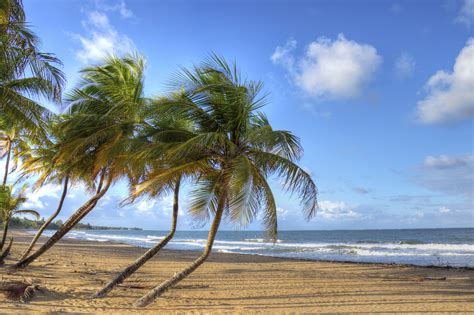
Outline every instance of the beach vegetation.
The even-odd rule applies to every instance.
[[[254,220],[260,212],[269,235],[272,239],[277,240],[277,212],[276,203],[268,179],[272,174],[280,177],[286,190],[297,193],[301,200],[302,209],[308,219],[315,215],[317,208],[317,188],[310,175],[295,163],[303,152],[298,138],[288,131],[274,130],[261,110],[267,101],[266,94],[262,94],[263,83],[242,78],[236,64],[230,65],[220,56],[213,54],[200,65],[189,69],[184,69],[176,75],[174,85],[180,93],[180,97],[162,105],[164,113],[192,121],[195,126],[195,135],[187,140],[167,150],[166,157],[170,167],[150,174],[136,187],[135,194],[139,194],[148,190],[159,191],[167,187],[178,179],[188,179],[194,182],[190,195],[189,213],[197,221],[204,222],[212,220],[205,249],[199,257],[189,265],[156,287],[136,302],[136,306],[145,306],[192,273],[208,259],[222,218],[243,227]]]
[[[258,218],[262,220],[270,238],[276,241],[278,232],[277,206],[270,183],[271,178],[277,178],[285,190],[299,197],[304,215],[308,220],[316,214],[318,192],[310,174],[297,164],[304,153],[299,138],[288,130],[275,130],[262,110],[269,100],[261,81],[250,80],[242,76],[236,63],[228,63],[222,56],[212,54],[198,65],[181,69],[171,80],[168,91],[159,97],[149,98],[144,93],[145,58],[137,53],[121,56],[109,56],[100,63],[81,69],[79,82],[62,98],[65,76],[59,69],[61,62],[52,54],[38,52],[39,41],[26,23],[21,0],[6,0],[0,6],[0,157],[6,159],[0,202],[4,230],[0,250],[4,245],[9,224],[15,214],[39,214],[32,210],[18,210],[25,201],[25,187],[15,196],[12,186],[7,185],[8,175],[21,163],[18,180],[35,179],[34,189],[47,184],[62,185],[62,193],[55,211],[42,223],[33,239],[14,268],[24,268],[48,251],[87,216],[114,184],[122,181],[128,183],[130,195],[123,200],[123,204],[131,205],[140,198],[153,198],[172,193],[174,200],[170,231],[163,239],[119,273],[94,295],[102,297],[125,280],[159,252],[173,237],[176,231],[179,209],[179,198],[182,185],[190,184],[188,211],[194,222],[200,226],[210,223],[206,246],[197,259],[139,299],[135,305],[144,307],[191,274],[209,258],[222,220],[243,228]],[[60,213],[71,185],[82,183],[92,196],[59,225],[53,235],[35,250],[36,243],[46,228],[56,225],[54,221]],[[66,106],[58,115],[37,103],[36,99],[46,99]]]
[[[7,238],[10,220],[15,216],[22,215],[31,215],[37,218],[40,216],[38,212],[34,210],[25,209],[21,209],[22,205],[26,202],[25,191],[28,186],[24,186],[19,192],[15,193],[11,185],[7,185],[3,186],[0,186],[0,218],[3,225],[3,230],[2,235],[0,241],[0,251],[1,253],[5,244]],[[11,244],[7,247],[11,247]],[[4,256],[2,252],[2,258]]]

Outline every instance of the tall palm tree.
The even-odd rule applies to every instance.
[[[85,68],[81,71],[82,77],[78,87],[74,89],[67,98],[69,105],[68,113],[58,125],[58,132],[63,134],[64,140],[60,147],[58,159],[62,163],[68,163],[72,159],[80,162],[87,161],[85,168],[74,168],[83,172],[83,178],[90,178],[88,182],[93,183],[98,179],[95,195],[84,204],[37,250],[29,256],[19,261],[14,267],[18,268],[25,267],[48,250],[65,235],[83,218],[94,208],[97,203],[105,194],[113,183],[129,175],[129,159],[134,154],[130,150],[131,143],[141,120],[141,111],[148,101],[143,95],[143,79],[144,59],[136,54],[125,58],[111,57],[107,58],[103,65]]]
[[[58,159],[59,150],[62,144],[66,140],[62,134],[58,132],[56,127],[60,120],[60,116],[54,117],[49,120],[48,129],[49,138],[45,140],[42,144],[30,151],[22,166],[21,178],[33,176],[37,176],[35,188],[39,188],[46,183],[62,184],[63,188],[61,196],[59,200],[57,208],[41,226],[36,233],[29,245],[21,256],[20,260],[27,257],[44,231],[54,219],[58,216],[62,209],[69,187],[70,181],[80,181],[81,179],[77,174],[77,166],[84,168],[84,163],[78,165],[77,160],[70,159],[65,163]]]
[[[298,139],[288,131],[277,131],[272,129],[267,119],[259,110],[266,103],[265,96],[261,96],[262,83],[258,82],[242,80],[236,66],[230,67],[223,58],[213,55],[209,60],[191,70],[184,70],[177,77],[176,87],[183,89],[186,97],[180,102],[171,102],[168,107],[168,113],[194,121],[199,132],[193,137],[167,152],[167,157],[171,166],[166,170],[149,174],[147,179],[137,188],[137,192],[151,188],[158,190],[165,187],[178,178],[190,178],[197,181],[191,193],[192,199],[189,212],[199,220],[207,220],[214,215],[210,228],[206,248],[196,260],[168,280],[163,282],[137,301],[136,306],[145,306],[197,269],[209,257],[222,218],[225,217],[236,224],[245,225],[252,221],[261,210],[264,214],[264,221],[270,236],[275,240],[277,236],[277,212],[274,197],[267,179],[272,173],[283,178],[286,189],[298,193],[301,200],[302,207],[308,219],[314,215],[317,209],[317,189],[310,176],[295,163],[303,153]],[[173,161],[188,161],[177,166]]]
[[[62,90],[65,80],[64,73],[57,67],[62,65],[59,59],[52,54],[39,52],[40,41],[27,25],[22,0],[3,0],[0,4],[0,103],[1,115],[13,122],[18,126],[28,129],[32,133],[43,133],[44,119],[50,112],[33,99],[43,97],[60,104]]]
[[[132,185],[142,179],[150,172],[157,172],[165,169],[169,166],[164,158],[165,152],[174,146],[186,140],[190,139],[193,135],[191,122],[183,119],[175,119],[169,115],[163,115],[162,104],[167,104],[180,96],[174,94],[167,97],[161,98],[150,103],[150,105],[144,112],[145,119],[139,134],[135,140],[135,146],[131,151],[136,153],[130,166],[131,171],[131,177],[134,177]],[[173,191],[173,206],[171,228],[167,235],[159,242],[139,258],[116,274],[105,286],[94,294],[94,297],[103,297],[133,274],[160,251],[173,237],[176,231],[179,208],[179,194],[181,183],[181,179],[179,178],[163,191],[148,190],[146,192],[151,198],[169,191]],[[138,196],[136,194],[130,199],[133,200]]]
[[[14,195],[12,186],[0,186],[0,218],[2,221],[4,226],[3,229],[2,237],[0,241],[0,252],[1,252],[5,243],[7,236],[9,224],[12,217],[16,215],[27,214],[35,216],[38,220],[40,214],[34,210],[26,210],[20,209],[21,205],[27,200],[25,196],[25,191],[28,186],[23,186],[19,193],[15,194]]]

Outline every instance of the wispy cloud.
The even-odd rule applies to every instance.
[[[470,29],[474,24],[474,0],[464,0],[464,1],[455,19],[455,22],[465,25],[466,27]]]
[[[472,198],[474,191],[474,155],[456,156],[441,155],[439,156],[430,156],[426,157],[423,163],[420,167],[415,177],[413,177],[413,181],[433,191],[453,195],[463,195],[468,198]]]
[[[363,187],[357,186],[355,187],[353,187],[353,191],[360,194],[367,194],[371,191],[370,190]]]
[[[26,196],[28,200],[23,204],[23,208],[34,209],[45,209],[49,204],[44,200],[48,198],[46,197],[57,199],[59,198],[59,192],[62,190],[62,186],[53,184],[47,184],[34,191],[29,191]]]
[[[342,33],[334,40],[320,36],[316,41],[309,43],[304,56],[297,57],[293,54],[298,43],[293,39],[289,40],[285,45],[277,47],[271,57],[273,63],[283,66],[288,72],[292,81],[308,95],[318,99],[344,99],[358,97],[366,85],[373,77],[376,71],[382,62],[382,58],[373,46],[366,44],[361,44],[347,38]]]
[[[449,207],[444,206],[442,208],[441,206],[438,210],[439,213],[442,214],[447,214],[451,212],[451,209],[447,208]]]
[[[270,58],[273,63],[275,64],[279,64],[283,66],[291,72],[294,72],[295,58],[293,55],[293,51],[297,46],[297,41],[294,39],[290,39],[282,46],[277,46],[274,52]]]
[[[414,58],[410,55],[406,53],[402,53],[396,60],[394,66],[396,75],[400,78],[405,78],[410,76],[413,75],[415,68],[416,63],[415,62]]]
[[[99,4],[100,8],[106,11],[114,12],[118,12],[122,18],[131,18],[135,17],[134,13],[127,7],[126,2],[122,0],[114,4]]]
[[[135,212],[140,215],[155,216],[156,212],[155,206],[156,202],[156,199],[148,199],[146,200],[142,200],[137,203],[135,207]]]
[[[289,211],[285,208],[277,207],[277,214],[279,219],[285,219],[289,213]]]
[[[140,200],[135,203],[128,206],[128,208],[135,212],[136,215],[142,216],[142,215],[155,218],[156,217],[171,217],[173,209],[174,197],[172,194],[161,197],[156,197],[152,199],[144,199]],[[183,216],[184,212],[181,206],[188,203],[182,198],[180,198],[180,202],[181,208],[178,213],[179,216]]]
[[[431,124],[436,123],[449,123],[462,120],[470,119],[474,117],[474,38],[470,38],[457,57],[452,72],[447,72],[443,70],[437,71],[428,81],[425,86],[428,95],[422,100],[417,103],[417,118],[423,123]]]
[[[104,13],[95,10],[87,13],[87,19],[82,21],[82,25],[86,34],[73,34],[73,37],[79,42],[81,47],[76,53],[76,57],[82,62],[86,64],[96,62],[111,54],[122,55],[134,50],[135,46],[132,40],[124,34],[121,34],[111,23],[109,17]]]

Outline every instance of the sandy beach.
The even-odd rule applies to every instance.
[[[159,313],[343,313],[470,312],[474,309],[474,270],[390,265],[306,261],[284,259],[247,255],[213,253],[209,261],[188,278],[146,308],[137,310],[132,303],[153,287],[169,277],[197,256],[197,252],[164,250],[106,298],[96,299],[88,298],[116,272],[141,255],[146,250],[127,245],[102,242],[64,240],[27,269],[11,272],[8,268],[16,259],[31,237],[24,232],[14,231],[15,243],[12,254],[0,270],[0,281],[25,280],[39,285],[45,291],[37,294],[30,303],[24,304],[9,300],[0,293],[0,313]]]

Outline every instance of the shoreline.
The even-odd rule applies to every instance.
[[[240,255],[244,256],[267,257],[275,259],[279,259],[285,261],[292,261],[315,262],[331,263],[352,264],[377,265],[386,266],[397,266],[404,267],[444,269],[467,270],[474,271],[474,267],[466,266],[452,266],[430,265],[405,264],[401,263],[367,262],[360,261],[340,260],[311,259],[309,258],[284,257],[267,255],[261,254],[250,253],[246,254],[244,253],[224,252],[213,251],[212,255]],[[86,240],[71,238],[64,238],[75,242],[76,241],[96,243],[111,244],[111,245],[116,244],[133,247],[139,249],[147,250],[151,248],[151,246],[149,247],[142,246],[129,244],[125,242],[120,241],[116,242],[108,240],[104,241]],[[190,252],[195,254],[199,254],[203,251],[196,250],[174,249],[170,249],[164,248],[160,251],[167,252],[174,252],[178,253],[183,252]]]
[[[187,250],[164,250],[151,260],[134,275],[105,298],[93,299],[88,298],[117,272],[140,256],[146,249],[122,243],[65,239],[25,270],[12,271],[8,269],[31,239],[30,235],[17,230],[12,233],[15,238],[12,255],[0,269],[1,281],[25,280],[39,284],[47,293],[38,295],[27,305],[5,299],[0,293],[0,313],[36,312],[115,313],[173,313],[177,312],[230,313],[258,312],[262,313],[317,312],[437,312],[468,312],[474,308],[474,270],[467,269],[374,263],[331,262],[273,257],[247,254],[219,253],[214,252],[206,263],[188,278],[146,308],[142,309],[132,307],[134,301],[193,260],[200,252]]]
[[[395,263],[397,262],[390,263],[384,262],[362,261],[341,260],[319,259],[274,256],[270,255],[251,253],[246,253],[224,252],[213,251],[213,254],[221,254],[244,255],[248,255],[260,257],[269,257],[279,259],[295,261],[301,261],[333,263],[362,264],[369,264],[389,266],[423,267],[426,268],[452,269],[461,270],[474,270],[474,267],[468,266],[459,266],[441,265],[431,264],[423,265],[419,264],[401,263]],[[67,237],[67,234],[64,238],[64,240],[82,241],[89,242],[95,242],[107,244],[107,243],[114,244],[120,244],[133,247],[144,249],[148,249],[153,246],[148,247],[131,244],[129,244],[123,241],[116,241],[106,240],[102,241],[96,240],[88,240],[76,238]],[[162,249],[162,251],[181,252],[188,252],[201,253],[201,250],[173,249],[167,249],[166,247]],[[16,232],[24,232],[28,233],[28,230],[16,230]],[[82,231],[81,229],[76,231]],[[88,231],[94,231],[93,229]],[[159,231],[162,232],[167,232],[165,231]]]

